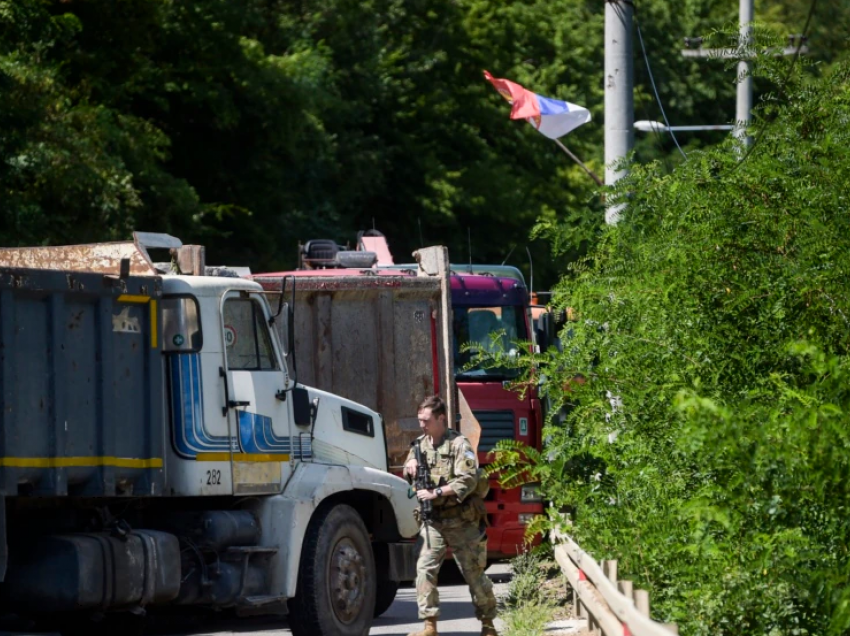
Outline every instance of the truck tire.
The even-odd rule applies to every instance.
[[[399,582],[390,579],[390,566],[389,549],[386,543],[373,543],[372,547],[376,569],[376,600],[374,612],[374,617],[379,617],[387,611],[394,601],[397,591],[400,586]]]
[[[394,601],[399,587],[399,582],[386,579],[378,581],[376,588],[376,599],[374,613],[374,617],[379,617],[389,609]]]
[[[294,636],[367,636],[375,608],[376,578],[374,559],[368,533],[362,520],[356,511],[349,506],[341,504],[318,509],[308,527],[301,555],[296,596],[290,604],[290,626]]]

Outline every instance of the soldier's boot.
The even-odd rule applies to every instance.
[[[492,619],[483,619],[482,621],[481,636],[499,636],[497,632]]]
[[[408,636],[438,636],[437,627],[437,617],[429,617],[424,620],[424,626],[422,630],[414,632],[409,633]]]

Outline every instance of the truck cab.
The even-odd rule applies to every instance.
[[[541,448],[544,415],[535,385],[528,388],[523,396],[509,389],[510,384],[519,378],[521,371],[517,368],[470,366],[476,351],[501,351],[510,354],[520,342],[534,341],[530,327],[529,296],[521,274],[517,269],[501,266],[472,266],[472,273],[466,273],[471,266],[457,265],[452,267],[451,285],[453,320],[455,379],[480,427],[481,432],[478,448],[479,464],[486,467],[490,460],[490,454],[500,440],[516,440],[534,448]],[[498,476],[493,476],[485,502],[490,523],[488,530],[488,558],[494,561],[514,557],[524,544],[525,528],[535,514],[543,514],[543,505],[534,483],[506,490],[499,485]]]
[[[240,278],[171,276],[163,278],[163,342],[170,392],[171,450],[168,461],[170,494],[180,496],[211,495],[280,494],[299,462],[334,462],[386,471],[384,431],[380,415],[348,400],[317,390],[297,387],[286,366],[285,352],[272,325],[287,316],[273,317],[260,284]],[[296,414],[296,404],[306,412]]]

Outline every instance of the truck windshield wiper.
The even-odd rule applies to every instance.
[[[496,371],[490,371],[482,369],[476,369],[458,373],[456,373],[456,379],[474,379],[479,380],[483,379],[492,380],[503,380],[510,379],[507,374]]]

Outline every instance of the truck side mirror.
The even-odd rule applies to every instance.
[[[301,426],[306,426],[311,425],[311,407],[308,390],[302,387],[295,387],[292,392],[293,394],[293,411],[295,424]]]
[[[564,326],[567,322],[568,317],[567,313],[567,309],[558,309],[551,312],[552,319],[554,323],[554,327],[558,329]]]
[[[551,311],[547,311],[539,316],[537,334],[541,354],[544,353],[549,347],[555,343],[556,335],[556,317]]]
[[[289,326],[290,324],[290,315],[288,303],[282,303],[282,309],[279,315],[274,318],[274,322],[278,324],[277,332],[282,350],[282,354],[286,357],[291,353],[292,349],[291,335]]]

